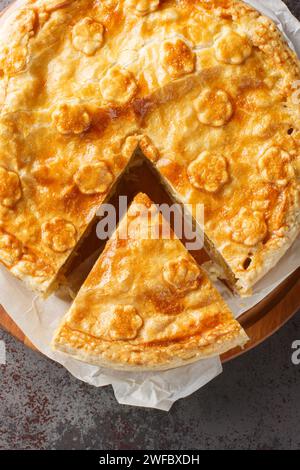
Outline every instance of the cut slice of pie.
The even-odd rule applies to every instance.
[[[158,209],[145,194],[138,194],[79,292],[70,310],[63,320],[53,340],[53,348],[88,363],[124,370],[162,370],[176,367],[209,357],[219,355],[236,346],[243,346],[249,339],[205,274],[172,231]]]

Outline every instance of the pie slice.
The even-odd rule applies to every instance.
[[[78,294],[70,310],[63,320],[53,340],[53,348],[85,362],[121,370],[161,370],[178,367],[205,358],[218,355],[236,346],[243,346],[249,339],[204,272],[196,263],[179,240],[174,234],[158,209],[145,194],[138,194]]]

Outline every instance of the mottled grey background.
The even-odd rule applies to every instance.
[[[74,379],[66,370],[37,353],[32,352],[0,330],[0,339],[5,341],[7,348],[7,366],[0,366],[0,449],[198,449],[300,449],[300,368],[291,364],[291,343],[300,337],[300,312],[281,331],[256,349],[226,365],[224,373],[207,386],[190,397],[175,404],[170,413],[122,406],[116,402],[111,387],[96,389]],[[300,20],[300,0],[290,0],[285,2]],[[11,2],[0,1],[2,7]]]

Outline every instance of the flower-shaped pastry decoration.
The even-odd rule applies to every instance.
[[[130,305],[117,305],[115,307],[109,323],[109,334],[112,340],[132,340],[136,338],[140,329],[143,325],[143,320],[139,314],[134,306]]]
[[[291,162],[291,158],[289,153],[279,148],[280,147],[273,146],[264,152],[264,153],[259,160],[258,164],[260,172],[264,180],[271,183],[275,184],[278,186],[286,186],[295,176],[295,171],[293,166]]]
[[[90,194],[103,193],[107,192],[111,185],[113,181],[113,176],[108,166],[105,162],[97,162],[99,163],[87,164],[81,166],[75,175],[74,180],[81,193],[86,194]]]
[[[80,134],[88,130],[91,124],[91,118],[89,114],[86,110],[84,106],[80,104],[71,104],[63,103],[58,105],[52,115],[52,120],[58,131],[62,134]]]
[[[100,82],[100,88],[103,98],[108,102],[120,106],[125,105],[132,100],[135,95],[137,91],[137,85],[134,76],[128,71],[126,69],[119,66],[115,66],[110,68]]]
[[[122,148],[122,155],[128,159],[130,159],[138,145],[138,143],[143,153],[147,158],[153,162],[157,161],[159,157],[159,153],[157,148],[154,145],[150,138],[146,135],[132,135],[127,137],[124,144]]]
[[[223,63],[231,64],[236,65],[241,64],[248,58],[249,58],[252,52],[252,46],[249,39],[244,35],[242,35],[234,31],[225,31],[216,41],[214,45],[215,53],[217,60]]]
[[[0,231],[0,260],[6,265],[10,267],[16,263],[20,258],[22,254],[22,246],[20,242],[11,235],[7,233]]]
[[[213,193],[218,191],[229,179],[228,167],[227,160],[221,155],[217,155],[207,151],[203,151],[199,156],[199,157],[190,164],[187,171],[190,182],[195,188],[204,190]]]
[[[142,16],[146,15],[156,10],[160,4],[160,0],[127,0],[125,4],[126,7],[134,11],[137,15]]]
[[[8,170],[0,166],[0,204],[8,208],[11,208],[21,199],[22,195],[21,184],[20,179],[17,173]]]
[[[65,7],[71,4],[74,0],[47,0],[47,1],[42,3],[44,3],[45,10],[48,12],[52,12],[64,7]]]
[[[67,251],[72,249],[76,245],[77,237],[77,231],[74,225],[70,222],[58,217],[56,217],[50,220],[49,220],[43,224],[42,229],[42,238],[45,244],[49,246],[54,252],[63,253]]]
[[[97,50],[101,48],[104,38],[104,28],[102,24],[92,19],[93,18],[86,17],[78,22],[73,28],[72,33],[72,43],[75,49],[83,53],[88,56],[92,56]]]
[[[245,208],[241,208],[238,214],[232,219],[231,224],[231,236],[234,241],[243,244],[247,246],[254,246],[265,239],[268,230],[263,212],[253,211],[250,209]]]
[[[199,282],[201,278],[201,274],[197,266],[192,261],[185,257],[180,257],[175,260],[167,262],[163,269],[163,279],[173,290],[184,293],[197,288],[199,286]]]
[[[229,122],[233,114],[233,107],[228,93],[223,90],[217,89],[216,90],[207,88],[202,91],[202,92],[194,102],[194,106],[198,116],[199,121],[203,124],[215,127],[219,127],[223,126]]]
[[[180,39],[173,40],[169,40],[164,42],[162,46],[162,64],[164,68],[171,77],[176,78],[193,72],[195,68],[195,63],[196,59],[195,55],[188,45],[184,41]]]

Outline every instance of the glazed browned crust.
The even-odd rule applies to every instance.
[[[272,22],[244,3],[232,0],[131,1],[57,0],[23,0],[4,15],[0,40],[0,102],[0,258],[10,271],[41,292],[47,291],[91,223],[96,210],[126,166],[137,140],[182,202],[205,205],[206,234],[215,248],[222,256],[237,280],[237,286],[243,293],[276,264],[299,233],[299,103],[295,102],[295,84],[300,77],[298,60]]]
[[[162,370],[180,366],[208,357],[218,355],[236,346],[243,346],[248,338],[204,272],[200,269],[181,243],[172,233],[168,237],[169,225],[162,226],[162,216],[146,195],[140,193],[134,200],[118,229],[106,247],[80,291],[58,330],[53,341],[54,348],[86,362],[118,369],[147,370]]]

